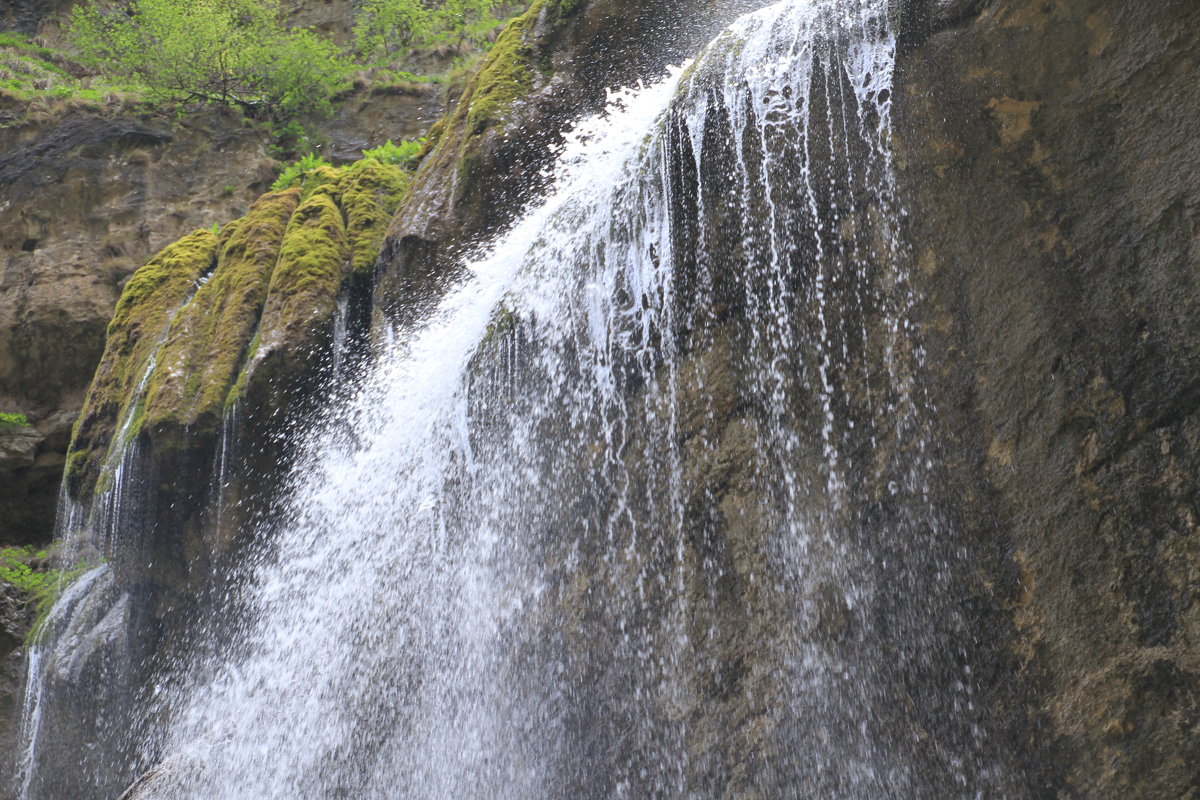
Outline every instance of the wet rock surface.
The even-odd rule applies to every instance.
[[[957,598],[977,638],[981,701],[991,705],[996,734],[1021,758],[1029,795],[1180,797],[1200,788],[1198,635],[1196,490],[1200,368],[1197,264],[1200,141],[1189,121],[1200,98],[1200,9],[1180,0],[1150,9],[1082,0],[1063,2],[919,0],[896,5],[900,37],[895,103],[897,168],[929,356],[928,376],[946,474],[943,502],[977,563]],[[392,230],[377,291],[385,298],[418,295],[430,278],[419,274],[514,214],[559,120],[593,107],[602,97],[570,70],[598,35],[589,18],[621,19],[618,4],[596,1],[557,28],[545,27],[549,5],[525,33],[527,62],[565,66],[532,74],[531,92],[454,159],[427,163]],[[547,139],[504,133],[531,129]]]
[[[24,653],[22,646],[31,620],[23,599],[13,587],[0,582],[0,751],[6,755],[0,760],[0,776],[7,776],[10,761],[18,750],[23,695]],[[3,785],[0,789],[0,797],[5,797],[9,786]]]
[[[1200,707],[1197,496],[1200,377],[1200,272],[1200,140],[1189,121],[1200,98],[1200,8],[1188,1],[1142,6],[1077,0],[1051,3],[1014,1],[933,5],[911,18],[896,85],[897,155],[918,281],[927,297],[925,326],[946,463],[957,486],[960,524],[991,557],[980,563],[979,625],[995,642],[993,700],[1022,722],[1015,733],[1030,749],[1035,793],[1071,797],[1183,797],[1200,790]]]

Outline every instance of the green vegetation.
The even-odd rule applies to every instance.
[[[399,89],[440,79],[435,76],[421,76],[403,68],[411,50],[439,52],[441,58],[485,47],[501,20],[500,15],[512,9],[513,0],[359,0],[352,43],[346,52],[317,32],[285,26],[282,0],[87,0],[70,13],[65,32],[72,51],[69,56],[35,44],[16,34],[0,34],[0,57],[11,52],[11,59],[0,58],[0,90],[23,99],[45,95],[110,102],[117,96],[146,101],[155,106],[215,103],[235,106],[252,116],[295,123],[298,127],[280,130],[280,140],[306,141],[300,119],[329,116],[337,98],[350,89],[353,75],[356,88]]]
[[[384,145],[376,148],[364,150],[362,154],[363,161],[376,161],[380,163],[399,166],[410,166],[418,160],[423,151],[426,140],[422,138],[417,140],[406,140],[397,145],[393,144],[389,138]]]
[[[39,600],[52,591],[59,578],[57,571],[43,567],[35,569],[34,565],[39,563],[45,565],[49,564],[49,553],[44,550],[38,550],[32,547],[8,547],[0,549],[0,581],[14,587],[21,593]]]
[[[278,0],[133,0],[125,13],[112,11],[93,1],[75,8],[70,17],[69,36],[83,64],[144,86],[151,99],[178,103],[213,102],[237,105],[250,112],[262,112],[263,117],[329,113],[334,96],[348,87],[352,65],[333,43],[309,31],[285,29]]]
[[[163,369],[154,373],[145,390],[145,423],[157,431],[190,429],[215,430],[220,423],[229,387],[237,377],[248,341],[255,332],[286,226],[296,208],[300,192],[294,189],[262,195],[243,218],[225,225],[217,262],[210,278],[176,315],[159,359]],[[182,439],[168,439],[160,433],[155,442],[158,451],[183,446]]]
[[[321,157],[309,153],[286,167],[271,186],[271,191],[276,192],[298,186],[306,190],[306,196],[316,185],[333,180],[340,180],[340,172]],[[405,140],[397,145],[389,139],[384,145],[362,151],[362,159],[347,166],[348,170],[361,170],[372,164],[405,167],[414,167],[425,151],[425,138],[414,140]]]
[[[354,28],[355,45],[359,55],[369,62],[389,61],[399,52],[413,48],[430,48],[449,45],[460,46],[465,43],[481,44],[501,21],[497,14],[500,3],[496,0],[444,0],[440,3],[431,4],[420,0],[361,0]]]
[[[0,584],[6,584],[14,589],[19,599],[28,606],[34,606],[37,621],[32,625],[27,637],[27,643],[35,640],[50,609],[64,590],[87,570],[87,566],[81,563],[67,569],[59,569],[52,566],[54,555],[48,550],[30,546],[0,548]]]
[[[426,175],[438,175],[441,179],[454,182],[456,195],[465,198],[482,197],[474,177],[481,150],[478,145],[487,131],[505,128],[513,123],[515,117],[510,113],[515,103],[530,92],[539,74],[544,75],[550,67],[537,55],[534,28],[543,13],[553,13],[560,8],[543,0],[534,0],[527,10],[506,25],[476,71],[471,75],[454,110],[431,127],[425,160]]]
[[[477,134],[499,119],[517,98],[525,94],[532,84],[533,74],[531,64],[532,52],[526,41],[527,35],[537,17],[537,3],[534,8],[505,28],[491,52],[468,89],[471,95],[466,117],[468,133]]]
[[[25,415],[18,413],[0,412],[0,432],[3,432],[15,429],[29,426],[29,422]]]
[[[506,298],[494,311],[481,341],[482,344],[488,344],[503,338],[516,329],[520,323],[520,319],[510,306]]]
[[[342,48],[321,32],[286,26],[287,0],[82,0],[64,17],[61,44],[12,33],[0,33],[0,103],[23,106],[23,115],[0,122],[0,126],[57,118],[76,110],[125,110],[181,117],[197,106],[208,104],[231,107],[270,128],[274,157],[285,160],[322,147],[314,122],[331,114],[336,103],[358,93],[381,94],[426,93],[439,84],[447,94],[461,92],[482,55],[490,50],[501,21],[524,6],[524,0],[357,0],[352,41]],[[376,148],[382,161],[403,166],[424,156],[428,148],[404,141]],[[555,0],[560,5],[579,0]]]
[[[374,266],[388,225],[411,183],[411,172],[393,161],[410,160],[417,143],[377,147],[369,157],[337,169],[314,157],[303,160],[282,179],[286,185],[259,198],[246,215],[213,231],[197,231],[163,250],[128,280],[109,329],[105,350],[77,424],[66,471],[67,488],[74,497],[85,497],[106,484],[106,466],[124,420],[131,420],[123,437],[150,436],[156,455],[196,446],[217,434],[223,413],[249,389],[271,384],[272,393],[286,395],[287,382],[315,368],[304,353],[330,331],[337,298],[350,281],[358,280]],[[262,356],[273,360],[270,378],[255,372]],[[152,357],[156,368],[147,376]],[[201,276],[210,277],[196,289]]]
[[[50,114],[55,108],[68,105],[87,108],[136,104],[140,99],[140,91],[121,82],[91,74],[65,55],[34,43],[20,33],[4,32],[0,34],[0,99],[28,105],[28,115],[32,118]]]
[[[297,185],[303,186],[305,181],[309,174],[321,167],[329,167],[329,163],[322,158],[310,153],[287,167],[283,171],[270,188],[273,192],[281,191]]]
[[[350,243],[352,273],[369,274],[379,253],[387,227],[410,184],[410,174],[396,167],[412,164],[415,155],[401,153],[378,158],[364,154],[364,159],[346,168],[339,184],[342,208],[345,216]],[[389,161],[390,157],[399,161]]]
[[[121,421],[131,417],[134,421],[127,435],[136,435],[145,407],[136,390],[145,373],[146,364],[162,345],[170,322],[185,299],[193,293],[200,278],[212,272],[217,260],[220,238],[209,230],[198,230],[165,248],[130,277],[117,303],[107,330],[105,350],[84,401],[80,416],[76,423],[66,477],[71,493],[90,493]]]

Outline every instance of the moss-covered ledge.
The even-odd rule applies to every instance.
[[[144,392],[150,371],[178,310],[196,288],[200,279],[210,273],[216,264],[220,238],[212,232],[201,229],[164,249],[130,278],[118,302],[107,332],[105,350],[88,392],[74,432],[68,463],[68,491],[75,496],[91,493],[116,437],[127,435],[138,413],[137,406]]]
[[[148,446],[159,471],[176,489],[182,483],[175,467],[193,466],[192,487],[202,482],[224,418],[239,397],[249,390],[270,407],[285,407],[294,401],[292,390],[311,385],[330,341],[338,297],[352,284],[370,273],[387,226],[409,184],[409,174],[399,167],[369,160],[341,168],[323,167],[306,176],[302,185],[262,195],[245,216],[217,230],[198,231],[167,247],[130,278],[109,328],[105,353],[89,390],[74,437],[68,471],[68,491],[81,502],[109,484],[107,477],[123,448],[136,440]],[[273,353],[272,368],[259,379],[258,369]]]

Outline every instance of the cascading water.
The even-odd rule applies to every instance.
[[[142,761],[160,763],[136,790],[145,798],[781,797],[1014,796],[973,701],[964,633],[946,593],[958,553],[930,498],[936,470],[918,383],[922,357],[912,323],[888,147],[893,42],[883,0],[785,0],[735,22],[692,66],[648,87],[614,93],[609,110],[569,134],[548,196],[474,262],[429,318],[380,352],[371,373],[307,442],[282,517],[262,525],[231,631],[212,621],[213,652],[179,666],[152,704],[164,730],[143,746]]]

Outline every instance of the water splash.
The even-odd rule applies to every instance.
[[[43,663],[49,654],[52,659],[57,652],[53,649],[48,652],[43,645],[35,644],[29,650],[20,735],[23,745],[19,766],[20,797],[30,798],[36,762],[40,747],[45,746],[42,737],[43,701],[46,691],[47,676]],[[100,566],[89,571],[67,588],[40,624],[39,639],[57,644],[61,641],[64,625],[70,620],[81,603],[85,602],[95,586],[105,576],[108,567]],[[69,655],[72,649],[69,644],[60,655]]]

